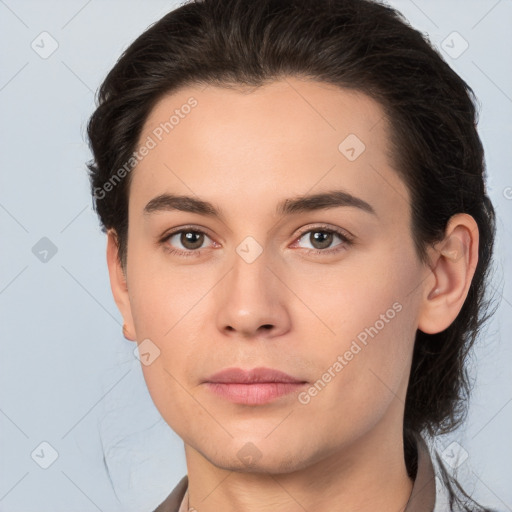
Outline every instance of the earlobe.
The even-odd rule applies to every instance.
[[[435,334],[444,330],[451,325],[459,313],[467,296],[478,261],[478,227],[475,220],[470,215],[461,213],[452,216],[446,227],[445,238],[434,246],[431,253],[431,263],[430,270],[434,278],[434,285],[431,280],[425,280],[424,297],[419,319],[418,329],[428,334]]]
[[[126,323],[124,323],[122,329],[123,335],[125,338],[126,339],[130,341],[136,341],[136,339],[129,331],[127,327]]]
[[[123,328],[123,334],[125,338],[132,341],[136,340],[135,332],[130,303],[126,276],[119,260],[118,253],[118,241],[116,232],[112,229],[107,230],[107,262],[111,287],[112,293],[115,301],[124,321]]]

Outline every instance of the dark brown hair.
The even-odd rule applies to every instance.
[[[476,128],[477,116],[475,96],[471,88],[443,59],[418,30],[413,29],[401,14],[389,6],[371,0],[203,0],[186,4],[169,13],[149,28],[127,48],[101,86],[98,97],[98,106],[87,126],[94,160],[88,164],[96,208],[104,229],[114,228],[118,237],[120,261],[126,266],[126,258],[130,173],[107,193],[103,193],[105,184],[130,158],[136,148],[142,127],[154,105],[164,95],[190,84],[210,84],[224,86],[259,86],[283,77],[298,76],[362,92],[380,103],[391,128],[391,154],[395,168],[409,189],[412,209],[411,231],[419,257],[426,263],[426,247],[443,238],[446,225],[452,215],[461,212],[471,215],[478,224],[480,240],[478,265],[466,300],[456,320],[445,331],[432,335],[417,331],[410,379],[405,405],[404,434],[406,457],[415,433],[446,433],[457,427],[464,418],[470,387],[465,365],[468,353],[483,323],[491,315],[485,293],[495,235],[495,214],[484,185],[484,151]]]

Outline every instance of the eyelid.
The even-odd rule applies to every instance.
[[[164,232],[159,238],[159,242],[163,242],[172,236],[183,231],[196,232],[207,235],[210,238],[212,238],[208,229],[201,226],[195,225],[189,224],[191,225],[185,225],[170,229]]]
[[[299,235],[295,239],[299,239],[306,233],[313,231],[325,231],[332,232],[339,235],[340,237],[344,238],[348,241],[353,241],[356,237],[351,233],[344,229],[339,227],[332,226],[325,224],[318,224],[320,225],[308,226],[303,228],[299,231]]]

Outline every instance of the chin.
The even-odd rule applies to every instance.
[[[211,450],[198,450],[211,464],[221,469],[241,473],[268,474],[280,474],[289,473],[303,469],[309,466],[313,461],[306,458],[301,458],[299,454],[300,450],[294,450],[288,446],[286,452],[281,452],[272,446],[268,446],[259,448],[263,443],[256,444],[250,441],[243,443],[237,442],[235,446],[229,447],[224,444],[222,453],[207,453]]]

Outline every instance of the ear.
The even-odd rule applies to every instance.
[[[112,293],[115,301],[124,321],[123,332],[126,338],[132,341],[136,340],[134,325],[131,310],[131,305],[129,299],[126,276],[119,260],[119,247],[117,235],[114,229],[107,230],[107,262],[111,287]]]
[[[419,317],[418,329],[428,334],[436,334],[448,328],[456,318],[460,311],[468,294],[469,288],[477,266],[479,238],[478,227],[473,217],[467,214],[460,213],[451,217],[446,227],[444,239],[433,246],[429,254],[430,264],[430,277],[424,280],[423,299]]]

